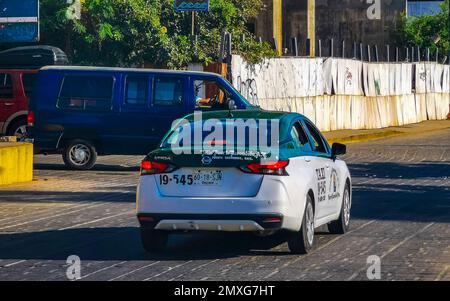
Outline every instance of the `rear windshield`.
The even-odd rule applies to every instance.
[[[188,123],[183,121],[179,126],[175,128],[163,142],[161,146],[165,148],[176,147],[188,148],[191,147],[199,147],[208,148],[213,147],[240,150],[263,151],[278,146],[279,127],[278,120],[252,119],[245,120],[239,119],[229,119],[223,120],[211,119],[207,120],[197,121]]]
[[[114,81],[113,77],[105,76],[65,76],[58,99],[58,107],[62,109],[66,109],[86,111],[107,111],[111,109],[111,105],[113,93],[113,85]]]

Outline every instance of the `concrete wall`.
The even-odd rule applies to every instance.
[[[364,63],[356,60],[329,58],[325,59],[293,58],[277,58],[265,60],[262,64],[254,65],[247,64],[240,56],[233,56],[231,66],[232,83],[249,101],[265,109],[297,112],[306,115],[323,131],[346,129],[371,129],[415,123],[425,120],[435,120],[446,119],[449,110],[450,92],[450,66],[433,63],[400,64]]]
[[[394,45],[393,37],[391,32],[397,25],[399,19],[400,13],[405,11],[406,7],[406,0],[316,0],[316,39],[322,39],[324,49],[323,56],[329,56],[328,40],[332,38],[336,40],[335,47],[335,53],[339,53],[340,40],[347,40],[349,44],[348,50],[350,55],[351,49],[350,45],[351,41],[362,42],[366,44],[376,44],[380,45],[389,44]],[[304,53],[304,42],[307,36],[307,0],[283,0],[283,38],[287,46],[291,37],[299,37],[301,44],[301,53]],[[256,21],[256,35],[261,37],[265,40],[272,38],[272,0],[265,0],[266,7],[261,13]],[[380,53],[380,59],[384,58],[384,49]]]

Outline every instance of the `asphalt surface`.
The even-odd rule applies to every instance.
[[[177,235],[171,237],[167,251],[158,255],[148,255],[141,247],[134,203],[140,157],[111,156],[102,157],[94,170],[83,172],[66,171],[59,156],[35,156],[35,181],[0,188],[0,280],[67,280],[66,272],[68,267],[66,260],[69,255],[78,255],[81,260],[81,280],[367,280],[368,256],[375,255],[380,258],[381,280],[450,280],[450,129],[414,137],[398,137],[349,145],[345,159],[349,165],[353,179],[353,199],[351,231],[342,236],[329,234],[325,228],[316,230],[316,250],[307,255],[291,255],[282,235],[262,238],[241,234],[213,234]]]

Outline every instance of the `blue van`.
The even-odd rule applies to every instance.
[[[221,110],[254,108],[231,84],[218,74],[202,72],[96,67],[52,66],[40,69],[34,92],[31,98],[28,116],[28,129],[30,137],[34,142],[35,153],[60,153],[67,167],[74,169],[90,169],[95,163],[97,156],[106,154],[143,155],[156,148],[164,135],[170,128],[173,121],[197,110]]]

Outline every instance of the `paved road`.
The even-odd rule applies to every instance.
[[[290,255],[281,235],[260,239],[249,235],[205,234],[172,236],[168,251],[160,255],[147,255],[141,247],[134,210],[135,187],[138,176],[137,167],[140,157],[102,157],[95,170],[84,172],[65,171],[58,156],[36,157],[36,180],[32,183],[11,186],[0,189],[0,280],[66,280],[66,258],[73,253],[81,258],[81,280],[328,280],[366,280],[367,258],[370,254],[381,257],[381,276],[383,280],[450,280],[450,128],[427,136],[394,138],[350,145],[346,159],[350,167],[354,184],[354,194],[351,231],[342,236],[328,234],[325,229],[318,229],[316,251],[304,256]]]

